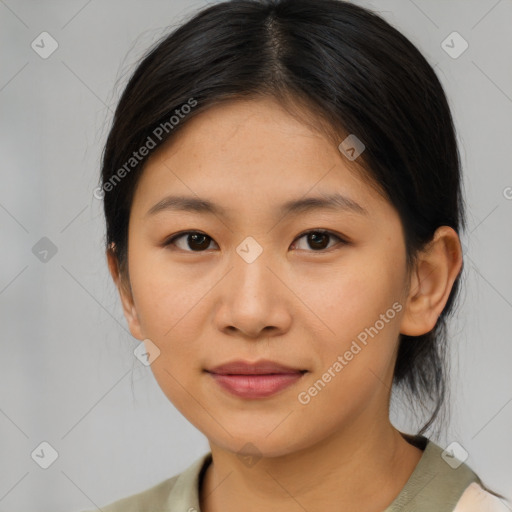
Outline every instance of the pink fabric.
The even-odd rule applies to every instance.
[[[512,504],[506,505],[504,501],[485,491],[481,486],[476,483],[472,483],[466,489],[452,512],[512,512]]]

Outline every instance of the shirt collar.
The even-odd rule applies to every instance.
[[[436,485],[440,485],[445,479],[455,478],[454,472],[441,458],[443,449],[422,435],[401,434],[412,444],[423,450],[423,454],[405,486],[385,512],[403,511],[405,505],[418,496],[432,479],[437,475]],[[165,509],[166,512],[200,512],[199,495],[199,490],[205,471],[212,461],[212,455],[210,451],[193,462],[186,470],[179,474],[175,483],[169,494]],[[464,463],[459,470],[461,481],[453,481],[459,484],[460,494],[471,481],[479,481],[477,476]],[[449,482],[445,483],[450,486]]]
[[[212,461],[212,454],[210,452],[197,459],[184,471],[179,475],[172,489],[169,494],[165,509],[166,511],[179,512],[200,512],[199,493],[200,481],[201,481],[205,471]]]

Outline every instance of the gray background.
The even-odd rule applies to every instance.
[[[0,60],[1,150],[0,223],[2,262],[0,269],[1,382],[0,391],[0,511],[77,511],[100,506],[147,488],[179,472],[208,450],[207,439],[176,411],[156,384],[149,367],[143,366],[132,354],[138,342],[129,335],[115,288],[109,277],[103,251],[104,231],[101,202],[92,196],[97,184],[101,152],[115,104],[135,61],[151,44],[205,1],[52,1],[0,0]],[[510,334],[512,311],[512,187],[511,156],[512,124],[512,1],[381,0],[356,2],[378,11],[416,44],[436,70],[448,94],[458,131],[469,214],[469,229],[463,240],[466,251],[465,285],[457,316],[451,327],[453,412],[448,432],[436,441],[444,447],[456,440],[470,453],[467,462],[487,484],[512,499],[512,338]],[[30,45],[42,31],[48,31],[60,46],[47,60],[40,57]],[[58,452],[58,459],[47,469],[42,469],[30,455],[45,440]],[[440,45],[455,30],[470,44],[468,50],[454,60]],[[58,248],[43,261],[33,253],[33,246],[45,236]],[[415,429],[405,414],[394,411],[394,424],[408,432]]]

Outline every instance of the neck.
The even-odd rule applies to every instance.
[[[382,511],[393,501],[405,484],[416,466],[423,452],[407,442],[388,420],[386,423],[375,424],[371,430],[354,428],[349,432],[336,432],[316,445],[278,457],[262,458],[253,465],[246,465],[236,454],[211,443],[212,462],[205,472],[200,495],[201,512],[233,512],[242,509],[247,512],[259,511],[263,508],[278,512],[302,508],[306,510],[321,510],[328,512],[342,509],[357,510],[364,504],[365,511]]]

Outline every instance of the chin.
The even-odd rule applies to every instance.
[[[271,432],[274,427],[267,429],[263,432],[259,431],[252,434],[251,431],[246,429],[239,434],[232,429],[229,430],[232,436],[224,435],[221,439],[207,436],[210,444],[237,455],[243,459],[252,457],[254,460],[249,459],[250,463],[262,458],[273,458],[286,456],[296,451],[306,448],[311,445],[311,439],[297,440],[293,440],[284,430],[279,436],[276,431]]]

